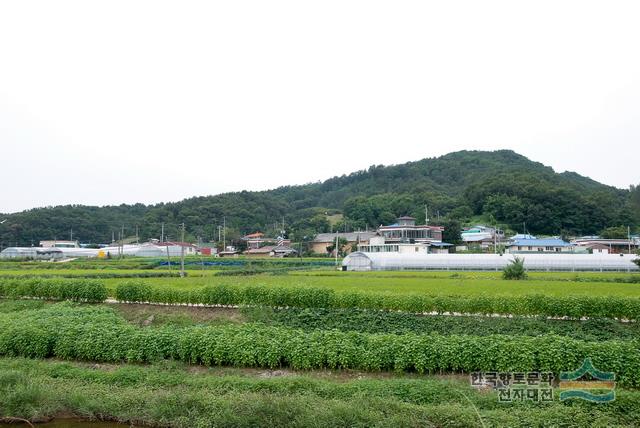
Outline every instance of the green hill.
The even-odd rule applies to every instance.
[[[490,152],[463,151],[393,166],[372,166],[368,169],[317,183],[282,187],[273,190],[256,192],[246,191],[186,199],[182,201],[145,206],[141,204],[98,207],[82,206],[64,206],[39,208],[9,215],[8,220],[0,229],[1,245],[28,245],[41,239],[68,237],[70,228],[82,242],[106,242],[111,240],[112,232],[125,225],[127,235],[132,235],[137,224],[142,239],[160,236],[161,224],[165,222],[165,234],[175,240],[178,236],[178,224],[184,222],[190,238],[201,237],[209,241],[216,233],[224,215],[228,227],[227,238],[258,230],[276,232],[284,217],[286,230],[296,238],[330,230],[329,219],[342,212],[344,218],[336,227],[352,229],[378,226],[392,221],[396,216],[409,214],[424,221],[424,206],[428,205],[431,213],[464,221],[476,216],[494,217],[498,222],[520,231],[524,222],[529,232],[544,234],[593,234],[609,226],[640,225],[640,188],[625,190],[605,185],[572,172],[557,173],[551,168],[508,150]]]

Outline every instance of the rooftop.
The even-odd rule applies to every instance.
[[[532,239],[513,239],[509,246],[521,246],[556,247],[566,247],[575,245],[556,238],[549,238],[539,239],[536,238]]]
[[[196,248],[196,245],[189,243],[185,242],[166,241],[162,242],[154,243],[154,245],[159,246],[173,246],[192,247]]]
[[[328,243],[334,242],[336,238],[336,234],[339,238],[343,238],[350,242],[361,241],[368,241],[373,237],[377,235],[377,232],[365,231],[361,231],[359,232],[323,233],[317,234],[313,242]]]
[[[242,239],[252,239],[264,237],[264,233],[258,232],[250,234],[244,236]]]

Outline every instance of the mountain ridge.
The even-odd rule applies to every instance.
[[[301,239],[314,233],[327,231],[335,226],[349,229],[375,227],[400,215],[412,215],[423,221],[425,204],[444,218],[466,221],[474,216],[485,215],[511,227],[523,223],[534,233],[594,233],[608,226],[640,223],[631,190],[619,189],[570,171],[558,173],[549,167],[510,150],[484,151],[465,150],[395,165],[373,165],[369,168],[311,183],[281,186],[270,190],[229,192],[215,195],[189,197],[180,201],[154,204],[125,204],[101,206],[70,205],[36,208],[6,215],[7,223],[0,230],[0,242],[25,245],[35,240],[67,237],[73,227],[74,235],[86,242],[107,242],[124,223],[128,236],[138,226],[141,238],[158,237],[163,222],[176,238],[176,226],[184,221],[192,238],[212,239],[225,218],[232,238],[255,230],[276,231],[284,215],[286,231]],[[327,219],[329,213],[342,213],[346,217],[343,223],[331,225]]]

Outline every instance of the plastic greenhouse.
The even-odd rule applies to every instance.
[[[639,271],[639,267],[632,261],[639,256],[633,255],[607,254],[528,254],[524,255],[510,254],[419,254],[390,252],[386,253],[374,253],[354,252],[343,259],[342,270],[353,271],[410,270],[453,270],[494,271],[501,270],[516,257],[524,259],[525,269],[535,271],[626,271]]]
[[[0,258],[9,259],[23,259],[46,260],[58,260],[64,258],[64,254],[60,249],[56,248],[26,247],[9,247],[0,252]]]

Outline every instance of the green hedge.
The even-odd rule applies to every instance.
[[[85,272],[79,273],[74,273],[73,270],[57,273],[51,273],[25,274],[21,275],[0,273],[0,280],[11,279],[44,279],[55,278],[100,279],[134,278],[152,278],[175,277],[180,277],[179,272],[158,271],[136,272],[116,272],[105,270],[98,272],[93,272],[89,273]]]
[[[184,327],[139,328],[128,324],[110,309],[76,306],[61,304],[51,308],[0,315],[0,355],[42,358],[54,357],[66,359],[108,362],[150,362],[165,359],[172,359],[194,364],[268,368],[289,367],[296,369],[349,369],[371,371],[405,371],[421,373],[440,373],[481,371],[525,371],[540,370],[556,372],[574,370],[589,356],[598,369],[615,372],[620,386],[640,387],[640,341],[609,341],[594,343],[553,335],[536,337],[493,335],[483,337],[462,335],[373,334],[333,331],[304,331],[256,324],[228,325],[213,327],[198,326]]]
[[[78,279],[26,279],[14,280],[0,279],[0,297],[7,298],[35,298],[51,300],[68,300],[80,302],[102,302],[106,300],[108,295],[105,285],[101,282],[92,280]]]
[[[116,296],[118,300],[130,302],[149,302],[171,304],[246,305],[280,307],[319,308],[353,308],[379,310],[393,310],[417,313],[456,313],[489,315],[494,314],[509,314],[527,316],[567,317],[573,319],[584,317],[597,318],[640,319],[640,298],[610,297],[575,296],[567,297],[536,295],[514,296],[485,295],[475,296],[437,296],[410,294],[391,294],[356,292],[339,292],[326,288],[302,287],[278,287],[231,285],[223,284],[205,287],[195,290],[181,290],[158,287],[149,288],[141,283],[137,287],[142,287],[145,291],[135,291],[135,283],[128,282],[117,287]]]

